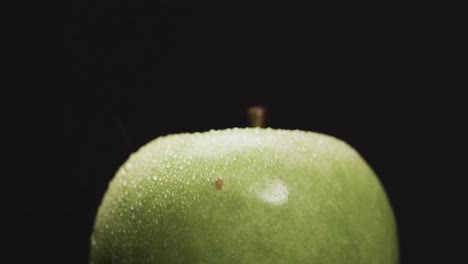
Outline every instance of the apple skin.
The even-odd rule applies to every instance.
[[[399,262],[397,230],[394,214],[385,192],[375,173],[360,155],[346,143],[332,136],[311,132],[263,128],[236,128],[191,134],[187,133],[160,137],[143,146],[122,165],[110,183],[98,211],[91,240],[91,264],[149,263],[243,263],[250,264],[269,263],[374,264],[394,264]]]

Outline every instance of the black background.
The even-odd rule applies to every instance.
[[[165,1],[149,6],[116,2],[89,3],[75,1],[60,12],[41,6],[16,7],[12,9],[7,65],[5,94],[2,98],[2,112],[6,133],[3,150],[6,155],[3,190],[4,214],[9,263],[88,263],[89,239],[97,207],[110,179],[129,154],[155,137],[167,134],[247,126],[246,109],[253,105],[263,105],[268,109],[267,126],[277,128],[311,130],[333,135],[348,142],[358,150],[378,174],[394,207],[398,223],[401,248],[401,263],[449,263],[461,256],[461,214],[466,207],[463,203],[466,171],[466,96],[455,89],[449,89],[439,60],[441,55],[437,32],[413,7],[392,2],[350,3],[315,1],[257,7],[237,4],[207,5]]]

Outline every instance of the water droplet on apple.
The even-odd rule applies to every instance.
[[[154,181],[158,180],[158,175],[154,175],[152,178],[154,179],[152,180],[156,180]]]

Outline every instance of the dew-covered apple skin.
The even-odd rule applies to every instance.
[[[170,135],[153,140],[135,153],[122,165],[109,185],[98,211],[91,241],[91,264],[150,263],[235,263],[258,264],[262,263],[381,264],[398,264],[398,248],[396,224],[392,209],[384,190],[374,172],[357,152],[343,141],[330,136],[312,132],[272,129],[245,128],[211,131],[202,133]]]

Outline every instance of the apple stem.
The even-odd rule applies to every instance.
[[[258,106],[253,106],[248,109],[248,117],[250,124],[251,127],[263,127],[265,122],[265,118],[266,110],[264,107]]]

